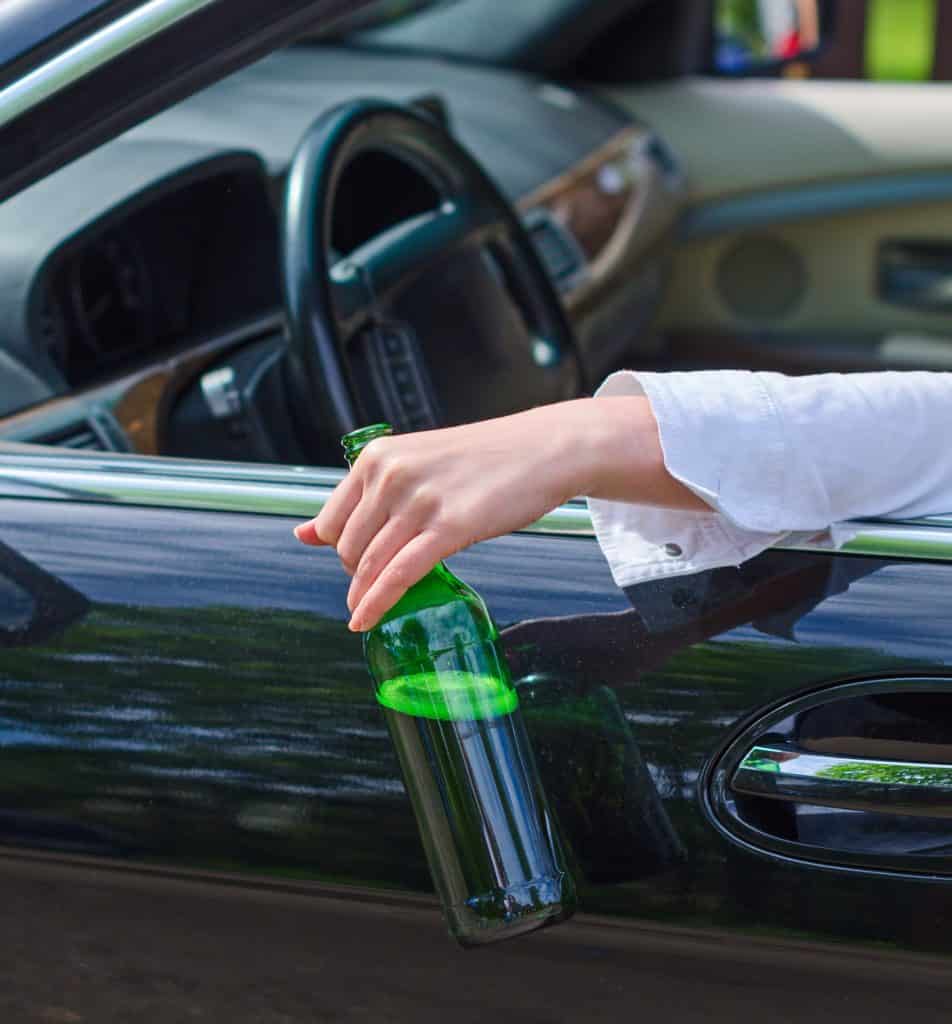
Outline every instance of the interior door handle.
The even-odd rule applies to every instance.
[[[945,241],[889,241],[880,246],[878,268],[878,294],[884,301],[900,306],[931,312],[948,312],[952,307],[952,248]]]
[[[884,760],[817,754],[788,744],[754,746],[738,766],[730,783],[731,790],[738,794],[841,809],[865,811],[883,814],[931,817],[952,817],[952,764]]]

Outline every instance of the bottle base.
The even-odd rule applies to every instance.
[[[537,879],[511,887],[495,889],[445,909],[450,933],[463,948],[472,948],[504,940],[559,923],[571,917],[575,909],[574,886],[569,876],[562,874],[558,876]]]

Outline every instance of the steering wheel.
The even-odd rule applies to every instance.
[[[321,424],[339,435],[377,419],[387,419],[400,431],[447,425],[579,395],[583,377],[574,338],[559,299],[520,218],[479,165],[432,116],[420,110],[374,99],[345,103],[315,120],[299,143],[288,173],[283,224],[283,283],[290,334],[289,358],[290,380],[299,408],[317,405]],[[435,200],[429,209],[388,228],[344,254],[335,253],[335,224],[361,200],[357,194],[347,209],[337,209],[338,186],[354,160],[366,154],[384,154],[401,162]],[[379,175],[378,188],[387,190],[386,175]]]

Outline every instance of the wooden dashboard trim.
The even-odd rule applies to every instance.
[[[639,258],[654,251],[656,244],[670,232],[681,210],[684,187],[679,175],[666,173],[651,150],[652,132],[643,126],[631,124],[578,163],[531,192],[516,204],[523,215],[541,208],[570,233],[587,259],[587,267],[561,296],[577,326],[607,287],[620,286],[637,274]]]
[[[284,328],[284,318],[276,315],[262,324],[249,325],[227,335],[213,338],[189,349],[153,363],[131,378],[127,378],[127,388],[113,407],[113,413],[128,437],[133,450],[141,454],[160,454],[162,423],[173,402],[196,376],[220,355],[264,336],[276,334]]]
[[[148,363],[111,381],[48,402],[0,420],[5,435],[15,440],[17,434],[37,436],[48,434],[74,410],[76,421],[83,418],[90,404],[101,404],[110,410],[125,433],[134,452],[143,455],[161,455],[162,423],[173,402],[199,373],[219,356],[253,341],[284,331],[284,316],[274,313],[183,349],[164,353]]]
[[[649,133],[642,127],[633,125],[622,129],[598,148],[560,174],[539,186],[518,201],[518,207],[523,213],[540,206],[549,206],[584,183],[592,176],[597,174],[603,165],[624,156],[625,152],[630,150],[633,144]]]

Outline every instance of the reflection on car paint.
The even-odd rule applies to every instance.
[[[361,663],[359,641],[345,629],[346,580],[331,552],[299,553],[287,519],[140,509],[131,531],[127,509],[71,505],[69,536],[59,529],[64,505],[8,502],[3,566],[27,563],[80,598],[72,616],[28,644],[6,648],[0,672],[0,840],[26,848],[111,855],[124,862],[211,869],[393,889],[428,890],[426,868],[390,746]],[[952,660],[946,641],[921,642],[922,623],[948,617],[952,595],[943,566],[771,551],[739,570],[719,570],[679,581],[688,602],[650,584],[621,593],[614,586],[593,540],[535,535],[488,542],[453,560],[499,612],[514,678],[548,679],[548,711],[536,720],[569,802],[588,786],[593,795],[578,807],[623,830],[631,778],[601,741],[611,735],[643,762],[645,775],[683,852],[639,876],[636,846],[608,882],[582,878],[582,908],[624,919],[741,928],[794,928],[816,935],[948,949],[952,940],[931,922],[952,910],[952,898],[886,879],[872,888],[848,877],[819,875],[731,850],[703,820],[695,798],[698,773],[734,724],[770,702],[835,679],[924,667],[946,668]],[[575,823],[574,843],[594,865],[601,854]],[[605,692],[617,703],[626,738],[599,702]],[[561,768],[578,753],[581,778]],[[902,922],[927,922],[910,935]]]

